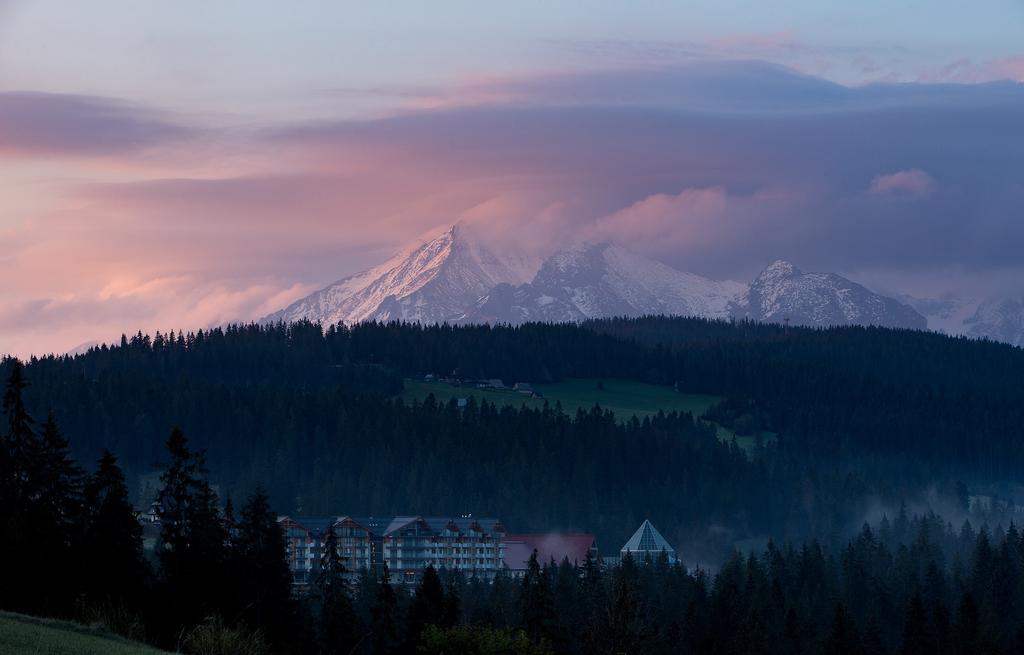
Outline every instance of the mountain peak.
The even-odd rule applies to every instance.
[[[286,308],[264,318],[263,322],[292,321],[307,319],[329,324],[382,320],[418,321],[427,323],[460,320],[477,301],[495,286],[502,283],[521,284],[532,278],[531,261],[520,258],[500,256],[470,234],[461,223],[456,223],[423,242],[407,247],[383,264],[343,279],[294,303]]]
[[[877,294],[850,280],[832,273],[805,273],[788,261],[778,260],[765,268],[731,307],[731,313],[737,317],[769,322],[788,321],[795,325],[826,326],[843,325],[874,325],[899,328],[925,329],[927,320],[911,307],[894,299]]]
[[[798,276],[804,273],[790,262],[786,260],[780,259],[773,262],[764,269],[759,277],[768,277],[777,278]]]

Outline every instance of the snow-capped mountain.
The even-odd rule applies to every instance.
[[[964,331],[968,336],[980,338],[987,338],[1012,344],[1018,346],[1024,346],[1024,297],[1008,298],[991,298],[982,302],[972,316],[964,320]]]
[[[410,247],[379,266],[343,279],[292,304],[284,309],[264,318],[263,322],[290,322],[302,319],[318,321],[326,325],[339,322],[352,323],[371,320],[403,320],[430,323],[463,320],[467,311],[494,287],[500,283],[523,284],[531,278],[537,266],[528,259],[499,256],[468,235],[463,227],[456,225],[430,241]]]
[[[879,295],[852,281],[832,273],[804,273],[788,262],[779,260],[769,265],[730,306],[730,312],[734,317],[769,322],[781,322],[788,319],[791,324],[817,326],[842,325],[875,325],[888,327],[922,329],[927,327],[927,320],[911,307],[891,298]]]
[[[585,244],[557,252],[541,264],[528,259],[497,254],[460,226],[455,226],[430,241],[415,244],[379,266],[341,280],[264,318],[263,322],[314,320],[326,325],[342,322],[349,324],[369,320],[402,320],[429,323],[475,323],[571,322],[594,318],[659,314],[723,318],[740,318],[814,326],[864,324],[924,329],[927,321],[911,307],[873,292],[836,274],[802,272],[786,262],[774,262],[749,285],[710,279],[682,271],[608,243]]]
[[[516,287],[506,284],[495,287],[466,318],[471,321],[518,323],[528,321],[563,322],[614,316],[636,316],[648,314],[687,315],[726,319],[729,301],[745,287],[737,282],[720,282],[677,270],[614,245],[602,243],[583,245],[559,252],[544,262],[532,282]]]

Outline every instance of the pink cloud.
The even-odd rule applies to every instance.
[[[868,193],[874,195],[883,195],[890,194],[905,195],[922,198],[930,196],[935,190],[935,180],[924,171],[917,169],[910,169],[887,174],[876,176],[869,187]]]
[[[747,195],[733,195],[724,187],[688,188],[676,194],[654,194],[597,220],[586,232],[587,238],[594,241],[612,241],[644,252],[688,257],[708,249],[724,247],[727,243],[747,248],[751,242],[763,245],[773,243],[784,244],[792,235],[789,228],[777,219],[798,210],[807,200],[807,193],[792,189],[766,188]]]
[[[704,242],[709,238],[715,222],[721,219],[728,206],[729,199],[726,190],[722,187],[686,189],[676,195],[660,194],[649,196],[599,220],[593,228],[593,237],[618,241],[654,240],[661,243],[663,247],[676,247],[681,240],[690,244]]]

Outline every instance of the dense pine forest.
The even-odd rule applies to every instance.
[[[1008,346],[920,332],[866,328],[806,329],[757,324],[656,317],[572,325],[478,326],[428,326],[397,324],[238,326],[186,334],[137,335],[77,356],[37,358],[27,364],[26,403],[37,416],[53,411],[80,461],[95,461],[105,448],[117,451],[135,501],[141,476],[154,473],[168,429],[179,425],[206,454],[212,480],[223,495],[244,496],[261,483],[282,513],[471,513],[499,516],[516,530],[576,529],[596,532],[600,544],[613,550],[647,517],[697,562],[717,563],[743,539],[847,538],[878,505],[894,509],[902,502],[941,502],[964,510],[969,493],[1013,498],[1024,457],[1024,351]],[[672,414],[641,420],[613,416],[599,408],[567,417],[554,405],[544,410],[494,406],[474,399],[465,409],[431,401],[403,405],[397,398],[404,377],[429,373],[467,378],[492,377],[537,382],[579,377],[628,378],[726,398],[708,417],[730,426],[737,418],[779,436],[752,456],[716,439],[700,417]]]
[[[502,573],[491,583],[428,567],[413,589],[392,584],[386,566],[379,577],[363,570],[354,586],[347,579],[331,531],[310,592],[300,598],[292,594],[284,540],[266,494],[258,486],[236,513],[230,500],[222,506],[209,480],[204,453],[193,448],[183,431],[174,428],[164,442],[159,495],[163,516],[155,557],[144,557],[140,530],[116,456],[105,450],[92,472],[85,471],[70,457],[69,446],[53,416],[37,424],[24,403],[25,369],[13,360],[2,401],[5,418],[0,471],[0,609],[71,618],[182,653],[460,653],[496,655],[562,653],[938,653],[942,654],[1013,653],[1024,650],[1024,540],[1015,525],[976,528],[966,520],[958,529],[932,512],[911,518],[905,509],[862,528],[852,539],[832,546],[816,541],[734,553],[716,572],[672,563],[665,556],[636,562],[627,554],[617,566],[602,566],[588,555],[584,563],[540,562],[535,551],[521,580]]]
[[[432,327],[399,324],[235,326],[190,334],[140,335],[75,356],[4,360],[3,447],[0,451],[0,609],[94,622],[162,647],[189,652],[744,653],[1013,653],[1024,649],[1024,540],[1014,525],[1021,460],[1024,350],[919,332],[858,328],[817,330],[687,319],[648,318],[563,325]],[[429,569],[414,590],[365,573],[351,586],[336,559],[325,557],[310,595],[293,598],[277,512],[354,513],[474,513],[498,516],[515,530],[588,529],[611,554],[644,517],[653,520],[680,551],[683,562],[623,560],[620,566],[534,561],[522,581],[501,575],[493,584]],[[499,406],[470,396],[467,404],[400,401],[403,378],[426,375],[549,382],[575,377],[634,379],[724,398],[703,417],[674,412],[641,419],[617,416],[599,407],[569,415],[556,404],[538,408]],[[154,557],[144,556],[135,506],[148,477],[165,512]],[[709,422],[773,431],[777,438],[748,451],[718,437]]]

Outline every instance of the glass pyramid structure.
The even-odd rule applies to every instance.
[[[636,561],[643,561],[647,558],[654,560],[664,551],[672,563],[676,560],[676,554],[673,548],[649,521],[645,520],[639,528],[621,549],[620,556],[624,556],[628,551]]]

